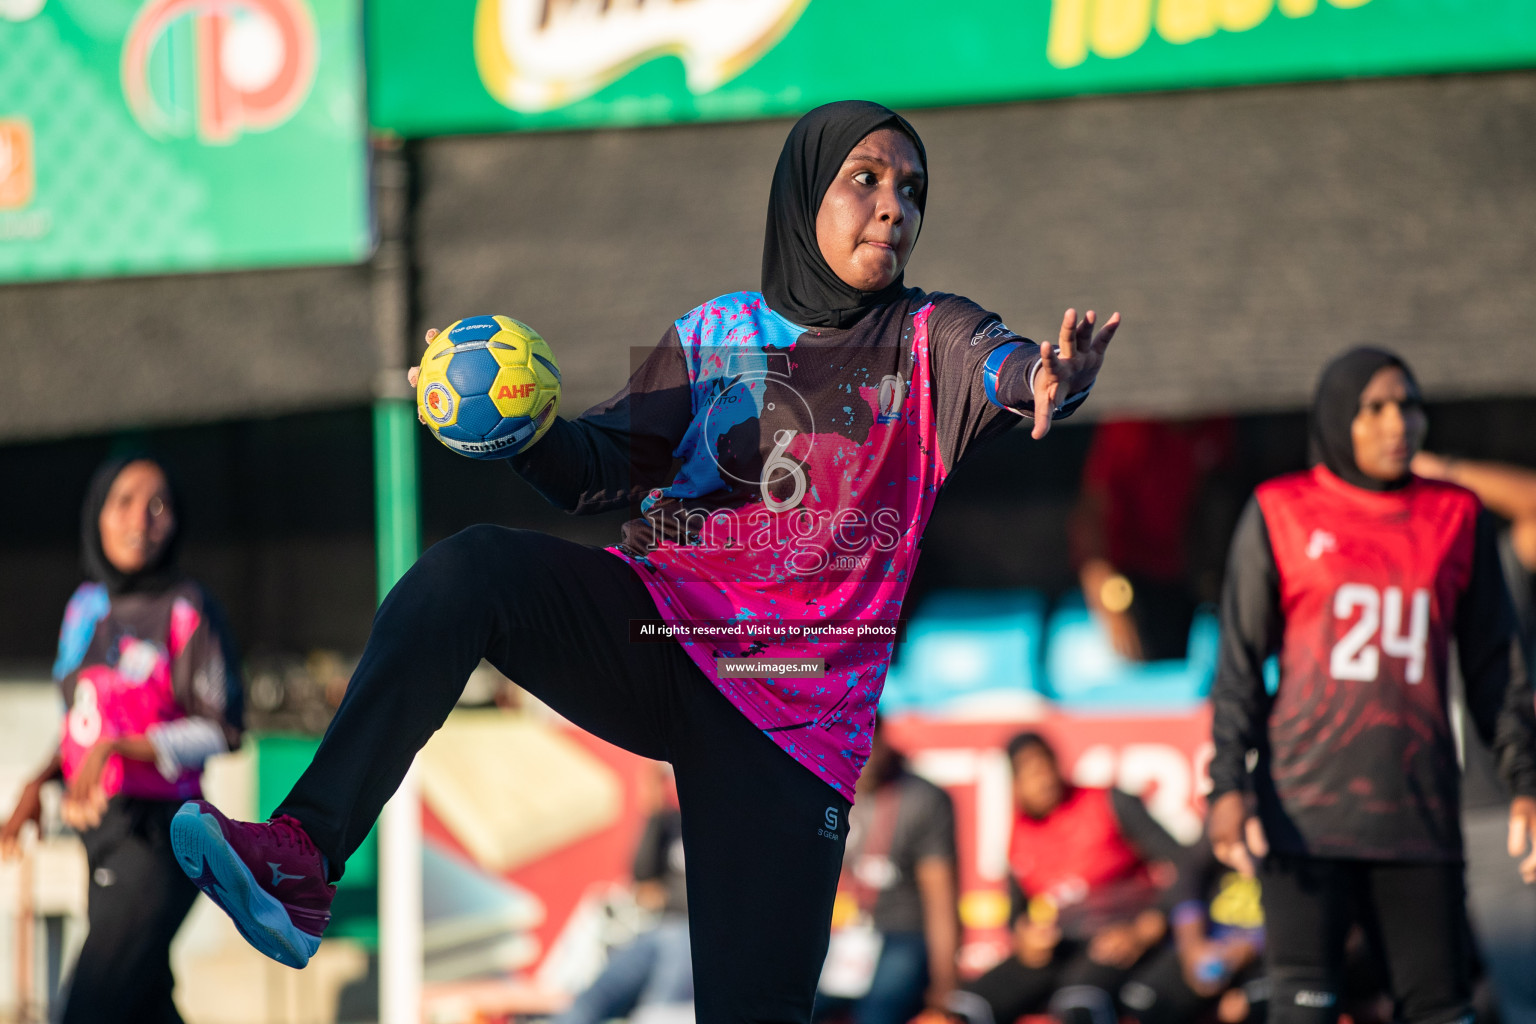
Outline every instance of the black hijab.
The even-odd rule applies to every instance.
[[[1351,429],[1354,418],[1359,412],[1361,395],[1373,376],[1383,368],[1396,367],[1406,375],[1411,394],[1418,396],[1418,386],[1408,365],[1393,352],[1371,347],[1357,347],[1338,356],[1325,367],[1318,382],[1309,424],[1309,457],[1313,464],[1321,463],[1336,476],[1355,486],[1374,491],[1396,490],[1406,486],[1412,478],[1408,473],[1396,481],[1381,481],[1368,476],[1360,470],[1355,458]]]
[[[816,222],[820,204],[847,155],[866,135],[883,128],[895,128],[911,138],[926,173],[926,152],[915,130],[902,116],[873,102],[850,100],[826,104],[805,114],[790,130],[774,172],[768,209],[762,273],[762,292],[771,308],[800,326],[848,327],[858,322],[869,309],[895,300],[905,289],[902,274],[879,292],[863,292],[844,283],[826,262],[817,243]],[[919,212],[925,208],[926,186],[916,199]]]
[[[81,535],[83,568],[90,579],[105,585],[111,594],[162,592],[183,577],[176,564],[183,531],[183,511],[173,476],[164,462],[148,453],[139,452],[109,459],[99,466],[90,481],[82,508]],[[125,573],[116,568],[107,557],[102,546],[99,521],[112,485],[125,467],[134,462],[149,462],[158,467],[165,476],[175,521],[171,535],[154,561],[135,573]]]

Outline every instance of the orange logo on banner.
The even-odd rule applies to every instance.
[[[32,127],[29,121],[22,119],[0,119],[0,209],[15,209],[25,207],[33,197],[35,185]]]
[[[169,99],[152,86],[151,57],[158,47],[169,47],[172,61],[185,61],[196,70],[196,135],[207,144],[230,144],[244,133],[270,130],[284,124],[307,99],[318,67],[319,38],[308,0],[144,0],[125,38],[121,66],[122,83],[130,111],[145,130],[158,138],[186,136],[195,129],[178,123],[170,111]],[[184,23],[191,33],[172,31]]]

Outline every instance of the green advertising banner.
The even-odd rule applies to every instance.
[[[0,0],[0,282],[360,261],[371,249],[361,35],[361,0]]]
[[[896,0],[858,5],[836,0],[434,0],[372,0],[369,7],[370,110],[374,124],[410,136],[517,129],[563,128],[792,115],[833,98],[866,97],[903,107],[1295,80],[1536,66],[1536,3],[1531,0],[952,0]]]

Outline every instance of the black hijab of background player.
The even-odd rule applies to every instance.
[[[1411,481],[1411,473],[1393,481],[1381,481],[1368,476],[1360,470],[1355,458],[1351,427],[1360,407],[1361,395],[1373,376],[1385,367],[1398,367],[1406,376],[1411,399],[1418,400],[1419,390],[1412,372],[1402,358],[1389,351],[1372,347],[1357,347],[1338,356],[1325,367],[1318,382],[1309,424],[1309,457],[1313,464],[1321,463],[1334,474],[1352,485],[1375,491],[1397,490],[1405,486]]]
[[[184,514],[173,474],[162,460],[143,451],[110,458],[99,466],[90,481],[82,508],[81,533],[83,569],[89,578],[105,585],[111,595],[162,592],[183,578],[177,562],[184,526]],[[175,520],[172,532],[154,561],[135,573],[124,573],[111,563],[103,549],[100,530],[100,517],[113,483],[128,464],[146,461],[157,466],[165,477]]]
[[[905,289],[901,272],[884,290],[866,293],[843,283],[821,254],[817,240],[816,221],[821,202],[846,157],[866,135],[883,128],[895,128],[910,137],[926,173],[926,153],[918,134],[904,118],[877,103],[850,100],[826,104],[807,113],[793,126],[785,142],[774,173],[768,209],[762,271],[762,292],[771,308],[799,326],[849,327],[858,322],[870,308],[896,300]],[[926,183],[915,201],[920,212],[926,207]]]

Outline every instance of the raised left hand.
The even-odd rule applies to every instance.
[[[1056,346],[1048,342],[1040,346],[1041,365],[1034,382],[1035,411],[1032,438],[1041,439],[1048,433],[1058,404],[1074,394],[1085,390],[1092,385],[1102,365],[1107,348],[1121,321],[1119,312],[1113,313],[1098,332],[1094,333],[1095,313],[1089,309],[1081,322],[1077,321],[1075,308],[1065,312]]]

